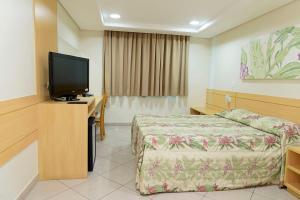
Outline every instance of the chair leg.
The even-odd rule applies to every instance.
[[[105,133],[102,133],[100,138],[102,142],[105,138]]]
[[[100,139],[101,141],[104,140],[105,136],[105,129],[104,124],[104,120],[100,120]]]

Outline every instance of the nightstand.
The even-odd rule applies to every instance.
[[[190,114],[195,115],[212,115],[217,113],[221,111],[214,109],[206,107],[191,107],[190,110]]]
[[[285,171],[284,184],[288,189],[288,191],[295,195],[298,198],[300,198],[300,146],[297,147],[295,146],[291,147],[288,147],[286,157],[286,166]]]

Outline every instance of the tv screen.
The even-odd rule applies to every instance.
[[[50,97],[55,98],[65,97],[69,100],[75,99],[77,95],[89,92],[89,59],[78,57],[58,53],[50,52],[49,54],[49,87]]]

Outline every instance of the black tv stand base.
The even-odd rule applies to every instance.
[[[73,95],[71,96],[57,97],[52,97],[50,98],[56,101],[67,101],[67,102],[69,101],[72,102],[81,100],[77,98],[78,97],[74,95],[73,97]]]
[[[78,96],[66,96],[65,99],[66,97],[66,101],[78,101],[80,100],[76,97]]]

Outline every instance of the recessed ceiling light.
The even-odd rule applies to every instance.
[[[192,20],[191,22],[190,20],[190,25],[199,25],[200,23],[200,22],[196,20]]]
[[[121,16],[118,14],[114,13],[109,15],[111,17],[109,18],[115,19],[119,19]]]

